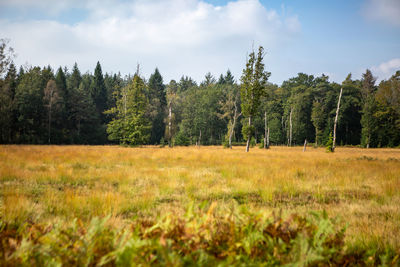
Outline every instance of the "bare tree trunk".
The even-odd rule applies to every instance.
[[[242,113],[237,114],[237,105],[235,100],[234,105],[235,110],[234,108],[233,125],[232,123],[229,135],[229,148],[233,149],[232,148],[232,136],[233,136],[236,123],[237,119],[241,116]]]
[[[368,134],[368,138],[366,148],[368,149],[369,148],[370,138],[370,134]]]
[[[270,145],[270,137],[269,139],[270,131],[268,126],[267,135],[267,149],[269,149]]]
[[[291,109],[289,119],[289,125],[290,129],[289,130],[289,146],[292,146],[292,119],[293,107],[291,107]]]
[[[199,147],[201,144],[201,128],[199,132],[199,138],[198,143]]]
[[[305,140],[303,150],[304,153],[306,150],[307,142],[306,138]]]
[[[49,107],[49,115],[48,130],[48,142],[50,145],[51,141],[51,120],[52,104],[50,100]]]
[[[343,88],[341,88],[338,101],[336,113],[334,124],[334,128],[333,141],[332,152],[334,152],[336,145],[336,132],[338,116],[340,107],[340,103],[342,95]]]
[[[170,101],[169,105],[168,124],[168,137],[169,147],[172,147],[172,136],[171,132],[172,124],[172,108],[171,103]]]
[[[267,121],[266,112],[265,110],[264,117],[264,123],[265,121],[264,125],[265,123],[264,128],[265,128],[264,131],[265,129],[264,138],[264,149],[268,148],[267,147]]]
[[[80,137],[80,125],[81,119],[79,119],[78,122],[78,137]]]
[[[124,95],[123,94],[124,106],[124,128],[126,127],[126,118],[127,108],[126,104],[127,100],[127,94],[126,90],[128,89],[125,88],[123,93]],[[124,129],[123,133],[123,138],[125,143],[126,137],[126,133]],[[136,67],[139,68],[139,65]],[[138,69],[137,71],[139,71]]]
[[[249,130],[246,147],[246,152],[249,152],[250,141],[251,137],[251,131]],[[251,124],[251,116],[249,116],[249,128],[250,130]]]

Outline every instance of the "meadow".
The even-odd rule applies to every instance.
[[[246,154],[243,147],[228,149],[220,147],[140,147],[136,148],[116,146],[27,146],[1,145],[0,150],[0,259],[3,264],[39,265],[52,259],[65,265],[122,265],[128,242],[132,252],[127,262],[139,262],[144,259],[143,265],[185,265],[190,254],[190,261],[214,264],[222,259],[228,265],[246,262],[267,261],[266,254],[272,265],[279,265],[297,260],[304,265],[335,265],[335,253],[328,257],[326,262],[307,254],[313,247],[318,252],[316,240],[322,236],[331,236],[332,241],[321,243],[328,251],[338,245],[342,255],[349,255],[347,265],[399,264],[400,244],[400,149],[369,149],[338,147],[334,153],[327,153],[324,148],[309,148],[304,153],[302,147],[272,147],[268,150],[253,148]],[[295,243],[285,239],[284,233],[293,231],[314,233],[302,235],[313,239],[305,253],[293,256]],[[207,235],[195,237],[202,229],[212,236],[223,233],[224,222],[231,223],[237,239],[228,241],[226,236],[210,245],[203,245]],[[240,245],[248,230],[249,225],[265,234],[258,239],[253,236],[249,245]],[[146,243],[149,250],[133,250],[132,235],[143,241],[146,236],[154,243]],[[266,246],[266,231],[281,252],[261,252]],[[184,249],[190,243],[193,251],[205,251],[204,255],[192,255]],[[56,251],[45,244],[65,244],[66,253],[60,248]],[[322,235],[315,228],[330,225],[332,229]],[[89,241],[97,234],[102,241]],[[130,229],[130,239],[126,237],[126,229]],[[107,241],[105,232],[110,233],[111,239]],[[189,229],[193,232],[188,243]],[[343,265],[347,259],[343,260],[336,265]],[[85,263],[78,261],[79,255]],[[245,254],[247,258],[237,258]]]

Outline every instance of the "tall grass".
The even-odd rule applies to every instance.
[[[109,216],[115,227],[122,227],[131,223],[133,217],[155,217],[170,213],[183,217],[187,203],[216,202],[222,210],[233,202],[265,214],[282,211],[284,216],[295,213],[303,215],[312,210],[321,211],[326,210],[329,217],[341,217],[343,225],[348,224],[345,242],[364,249],[374,247],[383,251],[388,248],[400,252],[400,149],[377,149],[337,148],[334,153],[325,153],[325,149],[309,149],[303,153],[301,147],[272,147],[269,151],[256,148],[245,154],[242,147],[235,147],[231,150],[218,147],[194,147],[158,148],[154,147],[130,148],[111,146],[0,146],[0,216],[4,224],[21,226],[28,222],[34,224],[68,223],[77,218],[87,224],[95,217]]]

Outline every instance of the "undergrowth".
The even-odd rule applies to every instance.
[[[250,211],[242,206],[223,210],[217,208],[215,203],[210,205],[206,202],[199,206],[190,205],[182,217],[170,212],[156,218],[132,218],[125,227],[115,227],[110,221],[110,217],[94,218],[87,224],[76,218],[72,223],[46,224],[27,223],[23,225],[0,221],[0,265],[5,266],[15,265],[30,266],[190,266],[236,266],[240,265],[249,266],[355,266],[394,265],[399,263],[399,259],[393,251],[363,250],[350,247],[344,243],[345,227],[340,227],[336,220],[328,217],[326,213],[310,213],[305,216],[294,214],[284,218],[279,214],[267,215]]]

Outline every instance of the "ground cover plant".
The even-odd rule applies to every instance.
[[[220,147],[148,147],[134,148],[114,146],[15,146],[0,146],[0,258],[2,265],[20,264],[25,265],[61,264],[68,265],[127,265],[125,263],[151,265],[215,265],[219,263],[228,265],[253,264],[279,265],[284,264],[311,265],[399,265],[400,246],[400,151],[395,149],[365,149],[338,147],[334,153],[326,153],[324,148],[308,149],[304,153],[302,147],[272,147],[268,150],[255,148],[245,154],[243,147],[224,148]]]

